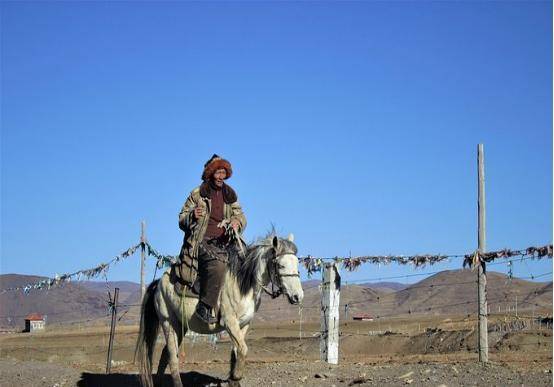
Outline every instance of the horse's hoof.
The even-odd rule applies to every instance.
[[[228,386],[231,387],[240,387],[240,381],[238,380],[233,379],[229,378],[228,382]]]

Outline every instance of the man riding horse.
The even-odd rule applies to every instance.
[[[199,300],[195,314],[203,321],[209,324],[217,323],[217,303],[231,251],[240,251],[242,247],[241,235],[246,227],[246,220],[236,194],[234,190],[224,181],[232,175],[231,163],[215,154],[205,163],[202,178],[203,182],[191,192],[184,204],[179,215],[179,227],[185,233],[180,255],[181,264],[176,272],[177,276],[184,285],[192,289],[198,272],[200,281]]]
[[[223,181],[231,176],[232,170],[229,162],[215,155],[204,165],[203,183],[192,191],[179,214],[179,225],[185,235],[180,255],[181,263],[172,265],[164,274],[149,285],[142,300],[140,326],[135,355],[139,362],[141,382],[144,386],[153,387],[152,367],[159,329],[163,331],[165,340],[158,364],[157,376],[162,377],[169,365],[174,387],[183,387],[179,367],[179,349],[185,335],[189,331],[205,334],[213,334],[226,330],[232,343],[229,380],[238,382],[244,375],[248,348],[245,337],[260,303],[263,290],[275,296],[282,294],[286,296],[290,304],[297,305],[302,302],[304,295],[298,270],[297,248],[292,235],[285,239],[273,233],[247,246],[242,245],[241,235],[246,225],[246,220],[237,199],[237,194]],[[200,277],[200,290],[194,293],[197,271]]]

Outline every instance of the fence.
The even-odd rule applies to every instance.
[[[428,264],[441,265],[449,259],[463,259],[464,263],[474,264],[476,254],[453,255],[338,257],[326,258],[300,257],[307,272],[313,274],[323,267],[339,269],[334,275],[343,275],[343,287],[336,286],[340,281],[328,279],[305,288],[308,300],[297,312],[282,300],[262,303],[259,315],[277,316],[292,323],[265,325],[255,321],[254,328],[258,337],[297,337],[303,348],[303,358],[315,357],[319,345],[321,359],[335,363],[339,360],[339,345],[348,347],[350,337],[392,338],[400,343],[407,339],[422,340],[417,350],[426,354],[435,351],[453,351],[461,341],[469,351],[474,351],[476,342],[475,289],[477,282],[474,272],[466,270],[444,279],[437,275],[445,270],[428,271],[400,276],[376,277],[347,281],[348,274],[364,263],[413,263],[417,268]],[[73,286],[72,280],[87,279],[103,276],[106,281],[107,297],[92,301],[89,310],[81,306],[85,319],[69,319],[63,315],[75,316],[75,311],[47,313],[49,322],[57,322],[58,332],[65,330],[70,326],[84,331],[99,330],[96,349],[89,353],[92,357],[99,356],[109,347],[114,348],[114,360],[108,359],[107,366],[130,364],[133,351],[133,340],[128,340],[136,331],[139,314],[140,300],[120,300],[116,310],[107,276],[110,267],[128,258],[139,249],[156,258],[156,269],[175,262],[175,257],[161,254],[142,237],[140,242],[110,260],[95,267],[20,286],[2,289],[1,294],[17,291],[27,294],[49,289],[51,297],[62,286]],[[504,344],[503,337],[513,332],[551,329],[551,322],[542,322],[545,316],[551,316],[552,305],[536,301],[544,285],[537,286],[525,295],[512,289],[517,279],[514,273],[516,264],[524,264],[528,275],[518,278],[535,280],[551,276],[553,272],[531,273],[526,262],[552,257],[552,245],[517,250],[503,250],[482,255],[492,269],[497,265],[508,265],[508,276],[488,276],[489,297],[486,314],[491,315],[492,323],[486,330],[492,337],[486,342],[495,350],[508,346],[542,348],[544,341],[540,337],[528,343]],[[387,280],[414,279],[418,277],[430,277],[425,280],[389,294],[370,291],[356,284]],[[205,357],[218,355],[218,344],[227,350],[229,345],[224,338],[213,336],[206,338],[192,334],[188,339],[189,345],[194,346],[204,341],[209,342],[213,351]],[[371,320],[360,324],[349,320],[354,314],[367,312],[368,308],[371,312]],[[440,302],[449,289],[456,290],[456,302]],[[107,337],[107,327],[111,324],[109,312],[116,312],[111,338]],[[4,323],[8,320],[22,319],[25,315],[0,316],[0,322]],[[269,343],[260,346],[263,355],[271,353],[271,338]],[[410,298],[413,293],[424,293],[425,302]],[[453,331],[465,332],[468,337],[449,337]],[[41,351],[37,348],[30,351],[29,355]],[[50,325],[49,331],[56,331],[56,326]],[[380,353],[387,353],[387,348],[382,347]],[[118,334],[113,337],[116,323]],[[443,341],[451,344],[445,347]],[[410,353],[410,347],[403,352]]]
[[[332,363],[339,362],[339,341],[347,335],[360,336],[397,336],[414,334],[415,326],[413,317],[418,316],[416,334],[428,339],[435,335],[441,336],[439,340],[448,342],[452,338],[444,334],[443,327],[452,331],[455,326],[468,334],[462,341],[469,342],[469,338],[477,330],[479,361],[487,362],[489,344],[488,333],[543,328],[544,317],[535,317],[535,309],[550,314],[550,322],[546,321],[546,330],[551,328],[551,305],[545,305],[533,300],[531,295],[519,301],[519,316],[517,294],[505,291],[486,299],[487,280],[491,290],[495,281],[504,279],[486,277],[486,265],[492,266],[501,263],[494,261],[504,259],[509,269],[508,281],[514,279],[514,263],[535,259],[552,258],[552,245],[533,246],[523,250],[503,250],[486,253],[485,227],[484,147],[480,144],[478,148],[478,247],[475,252],[459,255],[368,256],[354,257],[299,257],[309,275],[324,268],[322,283],[317,287],[321,292],[321,301],[301,307],[296,318],[298,322],[298,339],[315,338],[319,341],[321,358]],[[347,273],[366,263],[377,264],[411,264],[417,267],[439,264],[447,259],[463,259],[463,266],[477,267],[477,275],[472,279],[439,283],[425,283],[400,290],[392,297],[375,293],[364,298],[358,297],[353,301],[341,302],[340,268]],[[146,255],[156,257],[156,269],[170,265],[176,261],[175,257],[159,253],[146,239],[143,222],[140,242],[108,261],[90,269],[82,270],[24,285],[0,290],[0,294],[12,291],[21,291],[25,294],[37,290],[49,289],[78,280],[104,276],[107,283],[107,273],[110,267],[134,254],[137,249],[141,248],[141,295],[144,291],[144,263]],[[478,301],[467,299],[463,301],[444,303],[431,302],[427,305],[410,301],[409,292],[425,290],[430,292],[429,296],[440,299],[442,294],[435,292],[454,287],[462,290],[473,286],[477,288]],[[110,343],[110,349],[116,324],[125,317],[137,319],[136,310],[139,305],[130,303],[117,305],[111,296],[107,303],[112,312]],[[346,329],[346,322],[341,326],[341,310],[344,309],[344,318],[348,321],[348,315],[355,312],[361,306],[372,304],[374,315],[368,325]],[[429,315],[447,315],[452,317],[439,322],[435,327],[425,326]],[[496,321],[488,327],[488,315],[495,316],[495,307],[499,316],[504,316],[504,323]],[[317,329],[309,321],[320,315],[321,328]],[[529,279],[537,279],[553,274],[549,272],[531,275]],[[290,327],[274,326],[272,331],[279,333],[280,328],[290,332]],[[532,316],[521,316],[522,309],[527,312],[532,308]],[[418,276],[437,274],[439,271],[409,275]],[[111,365],[111,351],[108,351],[107,371]],[[405,292],[404,308],[398,305]],[[107,317],[93,317],[86,322],[103,319]],[[515,322],[505,320],[514,313]],[[216,345],[218,338],[210,337],[212,344]],[[192,345],[196,343],[198,336],[192,336]],[[517,345],[534,345],[538,343],[520,343]],[[534,289],[536,297],[542,289]],[[0,316],[0,318],[13,318],[15,316]],[[430,349],[425,341],[425,351]],[[499,341],[495,341],[494,346],[501,345]],[[379,280],[398,278],[386,277]],[[260,310],[269,313],[271,309]],[[473,317],[477,308],[477,318]]]
[[[358,356],[392,356],[400,351],[407,356],[411,354],[455,353],[461,349],[470,354],[477,352],[477,325],[475,288],[476,284],[475,271],[467,270],[447,273],[441,268],[445,261],[439,262],[430,270],[399,276],[377,276],[353,280],[349,279],[350,271],[343,266],[341,260],[332,259],[339,266],[342,279],[338,309],[338,353],[340,359],[356,360]],[[510,275],[504,276],[488,273],[489,345],[495,356],[507,348],[524,350],[532,348],[536,353],[542,353],[549,348],[545,344],[552,337],[544,337],[537,333],[551,331],[553,322],[543,317],[551,317],[552,304],[538,297],[546,283],[526,283],[530,288],[525,296],[518,289],[519,279],[535,280],[550,279],[552,272],[539,272],[526,264],[537,258],[536,254],[489,261],[490,269],[505,264],[511,271]],[[258,315],[268,317],[265,321],[258,318],[254,321],[249,337],[253,338],[250,357],[259,361],[295,359],[319,359],[320,340],[327,334],[321,326],[321,281],[304,287],[306,298],[302,308],[291,307],[285,299],[263,299]],[[103,305],[101,310],[97,299],[90,302],[90,316],[78,320],[72,310],[48,314],[48,334],[64,336],[76,334],[95,339],[85,346],[77,346],[63,357],[68,361],[81,362],[83,350],[95,365],[105,361],[109,345],[110,305],[114,292],[111,284],[106,281],[107,296],[97,296]],[[139,313],[139,301],[122,298],[117,306],[117,316],[111,365],[122,368],[131,367]],[[228,361],[230,344],[225,336],[218,337],[190,334],[184,342],[186,362]],[[388,280],[415,280],[423,277],[427,279],[390,293],[374,292],[367,283]],[[46,342],[41,346],[41,335],[29,335],[36,345],[25,355],[37,359],[47,359],[60,353],[59,348],[49,347]],[[533,332],[533,338],[523,342],[514,342],[511,334]],[[370,311],[372,321],[352,321],[353,315]],[[51,287],[47,294],[54,297],[59,286],[74,286],[65,282]],[[5,322],[7,317],[23,319],[24,314],[14,314],[10,316],[0,315],[0,320]],[[415,293],[424,294],[423,301],[408,296]],[[456,300],[443,295],[456,291]],[[276,347],[284,347],[287,352],[285,357]],[[32,285],[28,293],[40,294]],[[19,289],[23,294],[28,285],[22,285]],[[3,348],[4,353],[9,353],[10,348]],[[363,343],[365,348],[355,348]]]

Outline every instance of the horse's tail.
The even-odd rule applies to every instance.
[[[141,308],[140,328],[135,351],[135,360],[138,359],[139,363],[141,385],[151,387],[153,386],[152,373],[153,352],[157,337],[160,324],[155,308],[154,299],[154,295],[156,290],[159,285],[159,280],[155,280],[149,285],[144,295]]]

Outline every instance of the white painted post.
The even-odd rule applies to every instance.
[[[339,328],[340,279],[340,275],[338,271],[338,267],[333,263],[329,263],[325,265],[322,275],[321,298],[321,324],[320,347],[320,359],[331,364],[338,364]]]

